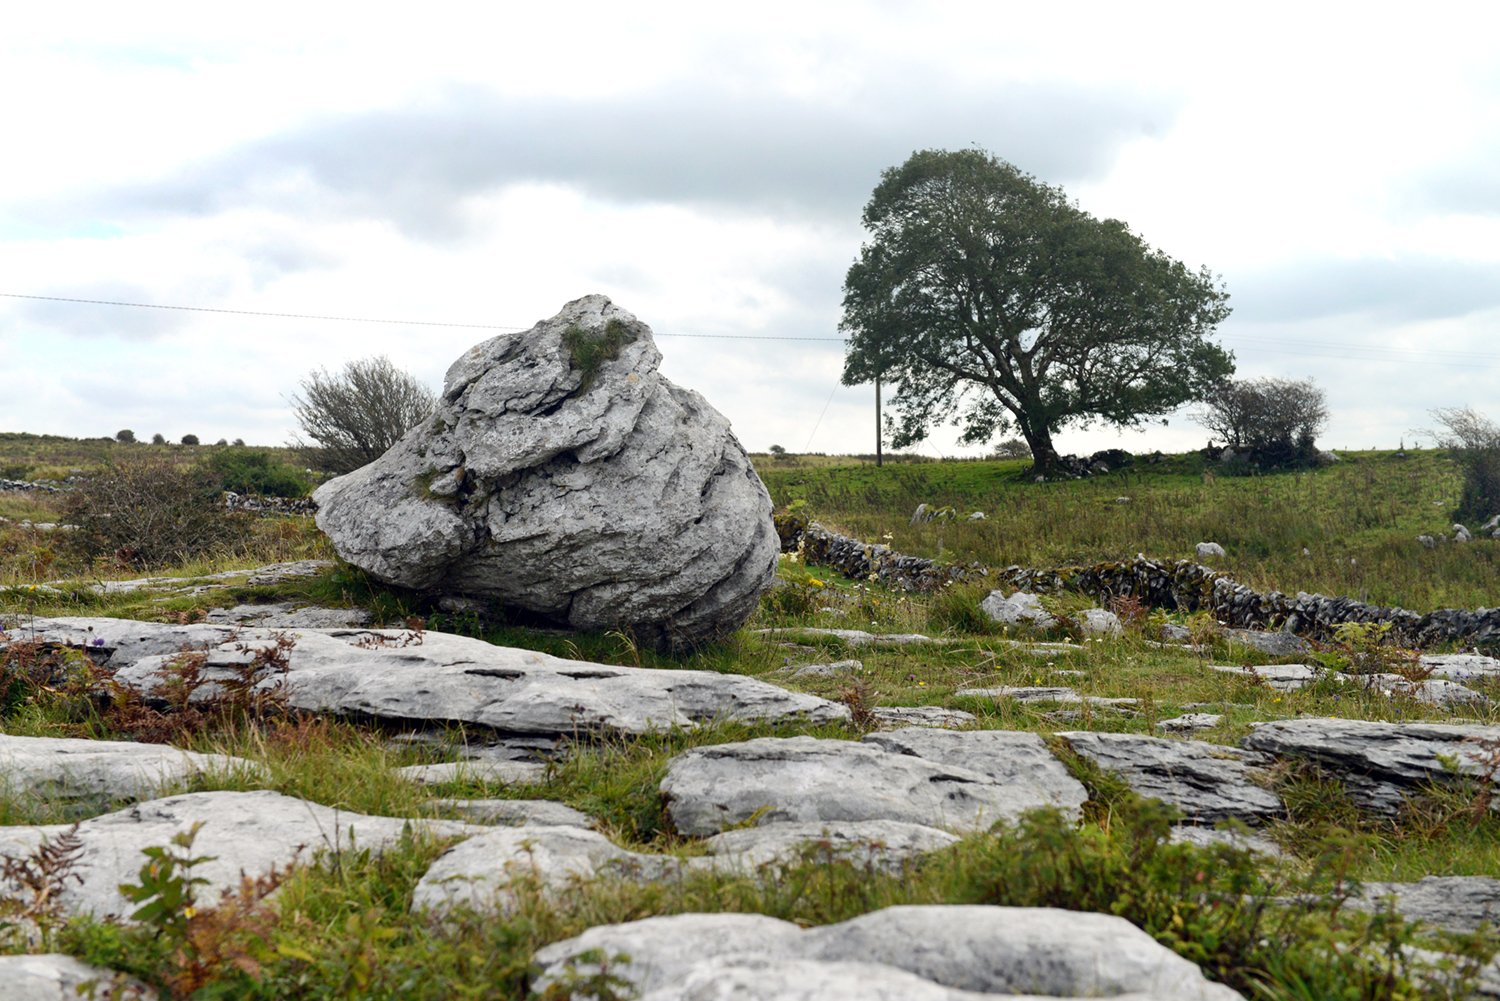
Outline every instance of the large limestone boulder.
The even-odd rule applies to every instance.
[[[779,547],[768,494],[726,420],[697,393],[675,386],[657,372],[661,359],[649,327],[602,295],[581,297],[526,332],[497,336],[473,347],[450,367],[436,412],[378,460],[317,490],[318,523],[342,558],[397,586],[522,609],[583,629],[632,628],[639,636],[674,644],[692,643],[735,629],[750,615],[771,580]]]

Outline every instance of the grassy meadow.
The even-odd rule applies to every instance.
[[[992,903],[1067,907],[1121,914],[1249,997],[1268,1001],[1464,997],[1468,988],[1440,985],[1401,950],[1415,942],[1460,954],[1456,978],[1495,953],[1493,937],[1454,938],[1342,906],[1360,880],[1408,880],[1431,874],[1500,876],[1500,818],[1482,787],[1456,782],[1415,796],[1394,820],[1360,813],[1333,775],[1285,768],[1268,777],[1289,811],[1264,832],[1285,854],[1273,862],[1233,849],[1168,844],[1166,812],[1129,794],[1118,780],[1063,754],[1092,797],[1082,825],[1043,812],[964,841],[893,876],[817,854],[740,877],[699,875],[647,885],[607,876],[552,895],[524,880],[512,914],[436,920],[410,909],[412,888],[445,843],[418,836],[379,857],[359,852],[282,873],[278,893],[201,903],[196,916],[166,930],[42,917],[45,945],[145,977],[171,998],[527,998],[526,975],[534,949],[601,923],[691,911],[755,911],[814,926],[897,903]],[[56,521],[62,509],[55,495],[0,493],[0,612],[20,631],[31,616],[93,615],[191,622],[209,607],[278,600],[367,608],[391,626],[422,617],[426,626],[575,658],[616,664],[739,673],[846,702],[851,725],[754,727],[721,724],[638,739],[581,740],[533,786],[464,783],[421,789],[390,769],[453,754],[394,742],[381,726],[224,705],[181,727],[110,699],[98,678],[64,686],[32,684],[16,655],[0,658],[0,730],[10,734],[137,738],[171,731],[185,747],[234,753],[264,764],[276,790],[345,809],[394,816],[441,816],[436,797],[555,798],[597,817],[598,829],[626,848],[688,856],[703,849],[673,831],[657,789],[672,756],[689,747],[771,734],[858,738],[874,706],[936,705],[971,711],[981,729],[1154,731],[1157,722],[1192,710],[1220,714],[1221,722],[1193,738],[1233,745],[1257,722],[1308,715],[1380,720],[1457,719],[1500,724],[1500,681],[1475,684],[1493,703],[1454,711],[1327,681],[1293,693],[1207,669],[1210,663],[1262,663],[1270,659],[1227,646],[1204,617],[1179,618],[1196,642],[1179,648],[1154,643],[1163,614],[1134,609],[1121,638],[1038,646],[977,617],[983,587],[955,587],[935,596],[894,593],[783,558],[778,582],[747,627],[717,645],[670,655],[639,646],[626,634],[573,634],[439,613],[419,597],[382,587],[348,566],[272,587],[233,580],[192,595],[177,587],[102,595],[90,583],[150,575],[189,577],[332,553],[307,516],[250,517],[234,543],[185,563],[149,567],[71,552],[65,534],[20,527],[20,520]],[[756,457],[777,504],[801,501],[812,519],[905,552],[992,565],[1060,565],[1135,555],[1190,559],[1197,541],[1218,541],[1229,553],[1222,567],[1253,586],[1343,594],[1419,609],[1497,605],[1500,541],[1422,549],[1413,536],[1445,531],[1460,479],[1443,454],[1366,452],[1319,471],[1244,478],[1213,476],[1191,455],[1082,482],[1030,484],[1020,462],[869,463]],[[1058,684],[1088,695],[1136,699],[1128,710],[957,696],[959,688]],[[77,820],[78,808],[0,793],[0,824]],[[27,438],[25,455],[0,435],[0,464],[50,470],[89,460]],[[852,646],[808,627],[927,633],[933,642],[908,646]],[[0,898],[0,948],[38,952],[38,939],[14,919],[25,900]],[[986,520],[908,524],[916,504],[985,511]],[[862,669],[835,676],[796,676],[796,666],[857,657]],[[1312,656],[1329,667],[1351,667],[1361,651],[1330,643]],[[195,788],[250,788],[243,774],[204,778]],[[1251,896],[1317,902],[1262,908]],[[1063,595],[1049,600],[1059,612],[1084,603]],[[606,984],[590,998],[623,998]]]

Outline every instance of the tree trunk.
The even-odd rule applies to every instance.
[[[1023,422],[1020,429],[1031,450],[1033,461],[1032,474],[1051,478],[1059,474],[1060,470],[1057,453],[1052,442],[1049,429],[1045,426],[1035,427]]]

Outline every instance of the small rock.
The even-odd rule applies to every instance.
[[[1431,549],[1435,548],[1438,540],[1431,535],[1423,534],[1417,536],[1416,539],[1424,548]]]
[[[1366,882],[1359,897],[1350,901],[1350,905],[1373,910],[1387,897],[1393,897],[1396,909],[1407,921],[1420,921],[1427,926],[1458,934],[1471,934],[1483,926],[1500,927],[1500,879],[1482,876],[1430,876],[1411,883]]]
[[[1311,643],[1287,630],[1266,631],[1246,629],[1229,629],[1224,633],[1231,643],[1247,647],[1269,656],[1293,656],[1312,651]]]
[[[1452,525],[1453,539],[1454,543],[1466,543],[1471,541],[1472,536],[1468,529],[1462,524],[1456,523]]]
[[[812,664],[798,667],[791,670],[792,677],[832,677],[863,672],[864,666],[860,660],[851,659],[827,663]]]
[[[502,785],[539,783],[545,779],[546,766],[540,763],[504,761],[460,761],[434,764],[408,766],[395,769],[395,774],[423,786],[444,784],[454,782],[479,782]]]
[[[973,511],[968,515],[966,520],[971,521],[980,521],[987,520],[985,512],[981,511]]]
[[[1214,542],[1199,542],[1195,548],[1196,555],[1199,559],[1216,558],[1222,558],[1226,556],[1226,553],[1222,546]]]
[[[1156,729],[1172,733],[1191,732],[1214,728],[1224,719],[1223,715],[1208,713],[1187,713],[1179,716],[1159,721],[1156,725]]]
[[[7,1001],[81,1001],[85,999],[118,997],[135,1001],[153,1001],[158,995],[143,983],[122,973],[91,966],[71,956],[59,954],[0,955],[0,984],[4,984],[3,993]]]
[[[997,686],[999,687],[961,689],[954,692],[955,696],[993,699],[997,700],[1008,699],[1023,703],[1044,702],[1054,702],[1068,704],[1084,704],[1106,708],[1127,708],[1137,706],[1138,700],[1128,698],[1117,698],[1081,695],[1073,689],[1059,686]]]
[[[898,873],[922,856],[957,843],[960,838],[950,833],[920,824],[883,820],[872,820],[834,824],[818,823],[782,823],[726,831],[709,838],[703,843],[710,856],[699,867],[722,871],[728,868],[752,870],[768,865],[793,863],[805,858],[819,859],[838,858],[860,867]]]
[[[1243,665],[1208,665],[1210,670],[1227,674],[1238,675],[1256,680],[1278,691],[1294,691],[1305,687],[1321,676],[1322,669],[1303,664],[1282,664],[1276,665],[1247,666]]]
[[[1205,848],[1217,845],[1225,845],[1274,859],[1284,858],[1285,854],[1275,842],[1264,836],[1243,831],[1208,827],[1179,825],[1172,828],[1168,839],[1174,844],[1185,843]]]
[[[961,710],[937,706],[904,706],[900,707],[875,707],[869,710],[881,728],[890,729],[909,727],[926,727],[952,729],[962,728],[977,721],[974,714]]]
[[[209,771],[224,774],[235,772],[264,777],[264,769],[254,761],[225,755],[192,752],[165,745],[75,738],[24,737],[0,734],[0,774],[9,793],[65,800],[90,800],[103,803],[159,796],[167,786],[185,781]]]
[[[1009,625],[1024,625],[1040,630],[1052,629],[1058,622],[1044,609],[1036,595],[1019,591],[1007,597],[1002,590],[993,590],[981,603],[981,608],[993,621]]]
[[[1098,608],[1083,609],[1071,618],[1082,635],[1086,637],[1117,637],[1123,634],[1123,627],[1119,618],[1114,612]]]
[[[1432,676],[1460,681],[1465,679],[1500,676],[1500,659],[1476,654],[1436,654],[1434,655],[1421,655],[1419,662],[1422,667],[1430,670]]]
[[[589,829],[593,827],[593,820],[587,815],[565,804],[549,800],[485,799],[438,799],[430,802],[432,806],[447,813],[457,814],[459,818],[470,823],[515,826],[571,826]]]

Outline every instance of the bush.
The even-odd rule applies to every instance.
[[[151,444],[156,445],[166,445],[166,440],[164,435],[158,432],[154,434],[151,439]]]
[[[170,565],[236,546],[245,538],[244,521],[223,509],[219,484],[201,468],[180,469],[159,458],[113,463],[66,494],[63,518],[79,527],[68,536],[70,543],[89,559],[104,557],[140,569]]]
[[[242,447],[226,447],[211,453],[201,464],[222,489],[244,494],[285,497],[303,497],[311,491],[312,483],[304,472],[288,464],[276,461],[267,451]]]
[[[181,444],[187,446],[196,446],[200,444],[200,439],[194,434],[186,434],[181,439]]]
[[[1031,459],[1031,449],[1024,439],[1017,437],[1012,437],[999,443],[992,451],[990,455],[991,459],[1000,460]]]
[[[1458,507],[1451,514],[1456,521],[1483,521],[1500,514],[1500,426],[1471,408],[1439,408],[1430,413],[1444,428],[1431,434],[1438,446],[1447,449],[1462,471],[1464,483]]]
[[[134,443],[136,439],[135,433],[130,429],[120,429],[114,436],[115,440],[121,443]]]
[[[381,356],[348,363],[337,376],[320,369],[312,373],[301,383],[302,393],[293,397],[294,413],[303,433],[318,448],[315,461],[333,473],[347,473],[375,460],[430,414],[436,405],[436,395],[413,377],[395,367],[387,358]]]
[[[1328,418],[1325,393],[1309,380],[1262,378],[1251,380],[1225,380],[1211,388],[1198,408],[1189,416],[1236,452],[1249,452],[1248,461],[1263,468],[1284,468],[1311,464],[1316,458],[1315,436],[1323,430]]]

